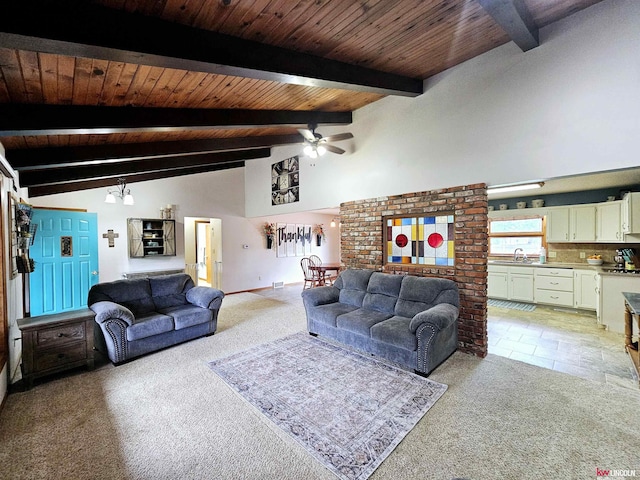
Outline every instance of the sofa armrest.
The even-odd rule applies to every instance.
[[[215,310],[220,308],[222,300],[224,297],[224,293],[220,290],[214,288],[201,286],[196,286],[187,291],[186,296],[187,301],[192,304],[206,309]]]
[[[302,296],[305,306],[312,307],[325,304],[334,303],[339,301],[339,289],[333,286],[324,286],[303,290]]]
[[[95,320],[99,323],[104,323],[106,320],[115,318],[121,320],[126,323],[127,326],[131,326],[136,318],[129,309],[117,303],[109,301],[100,301],[91,305],[90,307],[96,314]]]
[[[457,320],[459,313],[459,309],[454,305],[446,303],[442,303],[415,315],[410,322],[410,329],[412,333],[415,333],[422,323],[429,323],[434,326],[437,330],[442,330],[449,326],[453,322]]]

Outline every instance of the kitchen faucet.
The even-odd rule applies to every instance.
[[[523,256],[524,254],[524,250],[521,248],[517,248],[514,250],[513,261],[516,262],[518,261],[518,251],[523,252]],[[526,259],[526,254],[523,258],[523,262],[525,257]]]

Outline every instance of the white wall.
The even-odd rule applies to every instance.
[[[299,213],[283,215],[271,214],[267,216],[249,219],[244,216],[245,207],[244,168],[132,184],[128,185],[135,200],[135,206],[124,206],[119,199],[116,204],[103,203],[107,188],[89,190],[34,198],[30,202],[35,206],[66,208],[84,208],[98,215],[100,282],[121,278],[123,272],[127,272],[184,268],[184,217],[220,218],[222,222],[222,243],[223,271],[222,288],[226,293],[271,286],[274,281],[293,283],[302,281],[302,272],[299,265],[300,257],[276,258],[275,250],[268,250],[260,228],[265,221],[271,222],[312,224],[323,223],[327,228],[333,216],[314,213]],[[177,256],[139,259],[128,259],[126,219],[138,217],[159,218],[160,207],[168,204],[176,205],[176,234]],[[313,247],[313,252],[327,262],[339,261],[339,238],[338,229],[326,228],[328,241],[320,247]],[[108,229],[112,229],[120,236],[115,241],[115,247],[109,249],[107,241],[101,237]],[[270,186],[270,174],[262,180]],[[241,248],[245,243],[249,249]]]
[[[335,206],[345,201],[482,182],[495,185],[638,166],[640,155],[640,96],[637,91],[640,74],[640,3],[636,0],[607,0],[541,30],[541,46],[524,54],[511,42],[427,80],[424,94],[414,99],[389,97],[356,111],[353,125],[341,128],[319,128],[324,135],[340,131],[350,131],[356,136],[353,141],[340,143],[341,147],[355,148],[354,154],[329,155],[314,161],[301,157],[301,208],[312,209]],[[265,200],[269,192],[263,180],[271,163],[290,155],[290,150],[275,149],[271,159],[247,163],[247,216],[263,215],[273,209]]]

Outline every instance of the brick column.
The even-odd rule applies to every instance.
[[[487,193],[485,183],[431,191],[376,198],[343,203],[340,208],[341,232],[341,260],[346,268],[362,268],[393,273],[406,273],[411,275],[450,278],[458,284],[461,297],[461,308],[459,320],[459,350],[482,357],[487,354],[487,265],[488,240]],[[455,224],[455,265],[448,267],[417,265],[387,265],[383,256],[383,217],[394,215],[401,216],[438,214],[440,212],[453,212]]]

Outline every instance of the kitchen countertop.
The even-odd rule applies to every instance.
[[[518,266],[544,268],[560,268],[571,269],[592,270],[601,275],[610,276],[621,276],[636,277],[640,279],[640,274],[632,274],[621,272],[612,272],[606,271],[615,268],[615,263],[606,263],[600,266],[590,265],[586,263],[568,263],[554,262],[541,264],[538,262],[526,263],[516,262],[512,262],[501,260],[488,260],[488,265],[493,266]]]
[[[622,292],[622,296],[623,295],[632,311],[636,315],[640,313],[640,293],[628,292]]]

